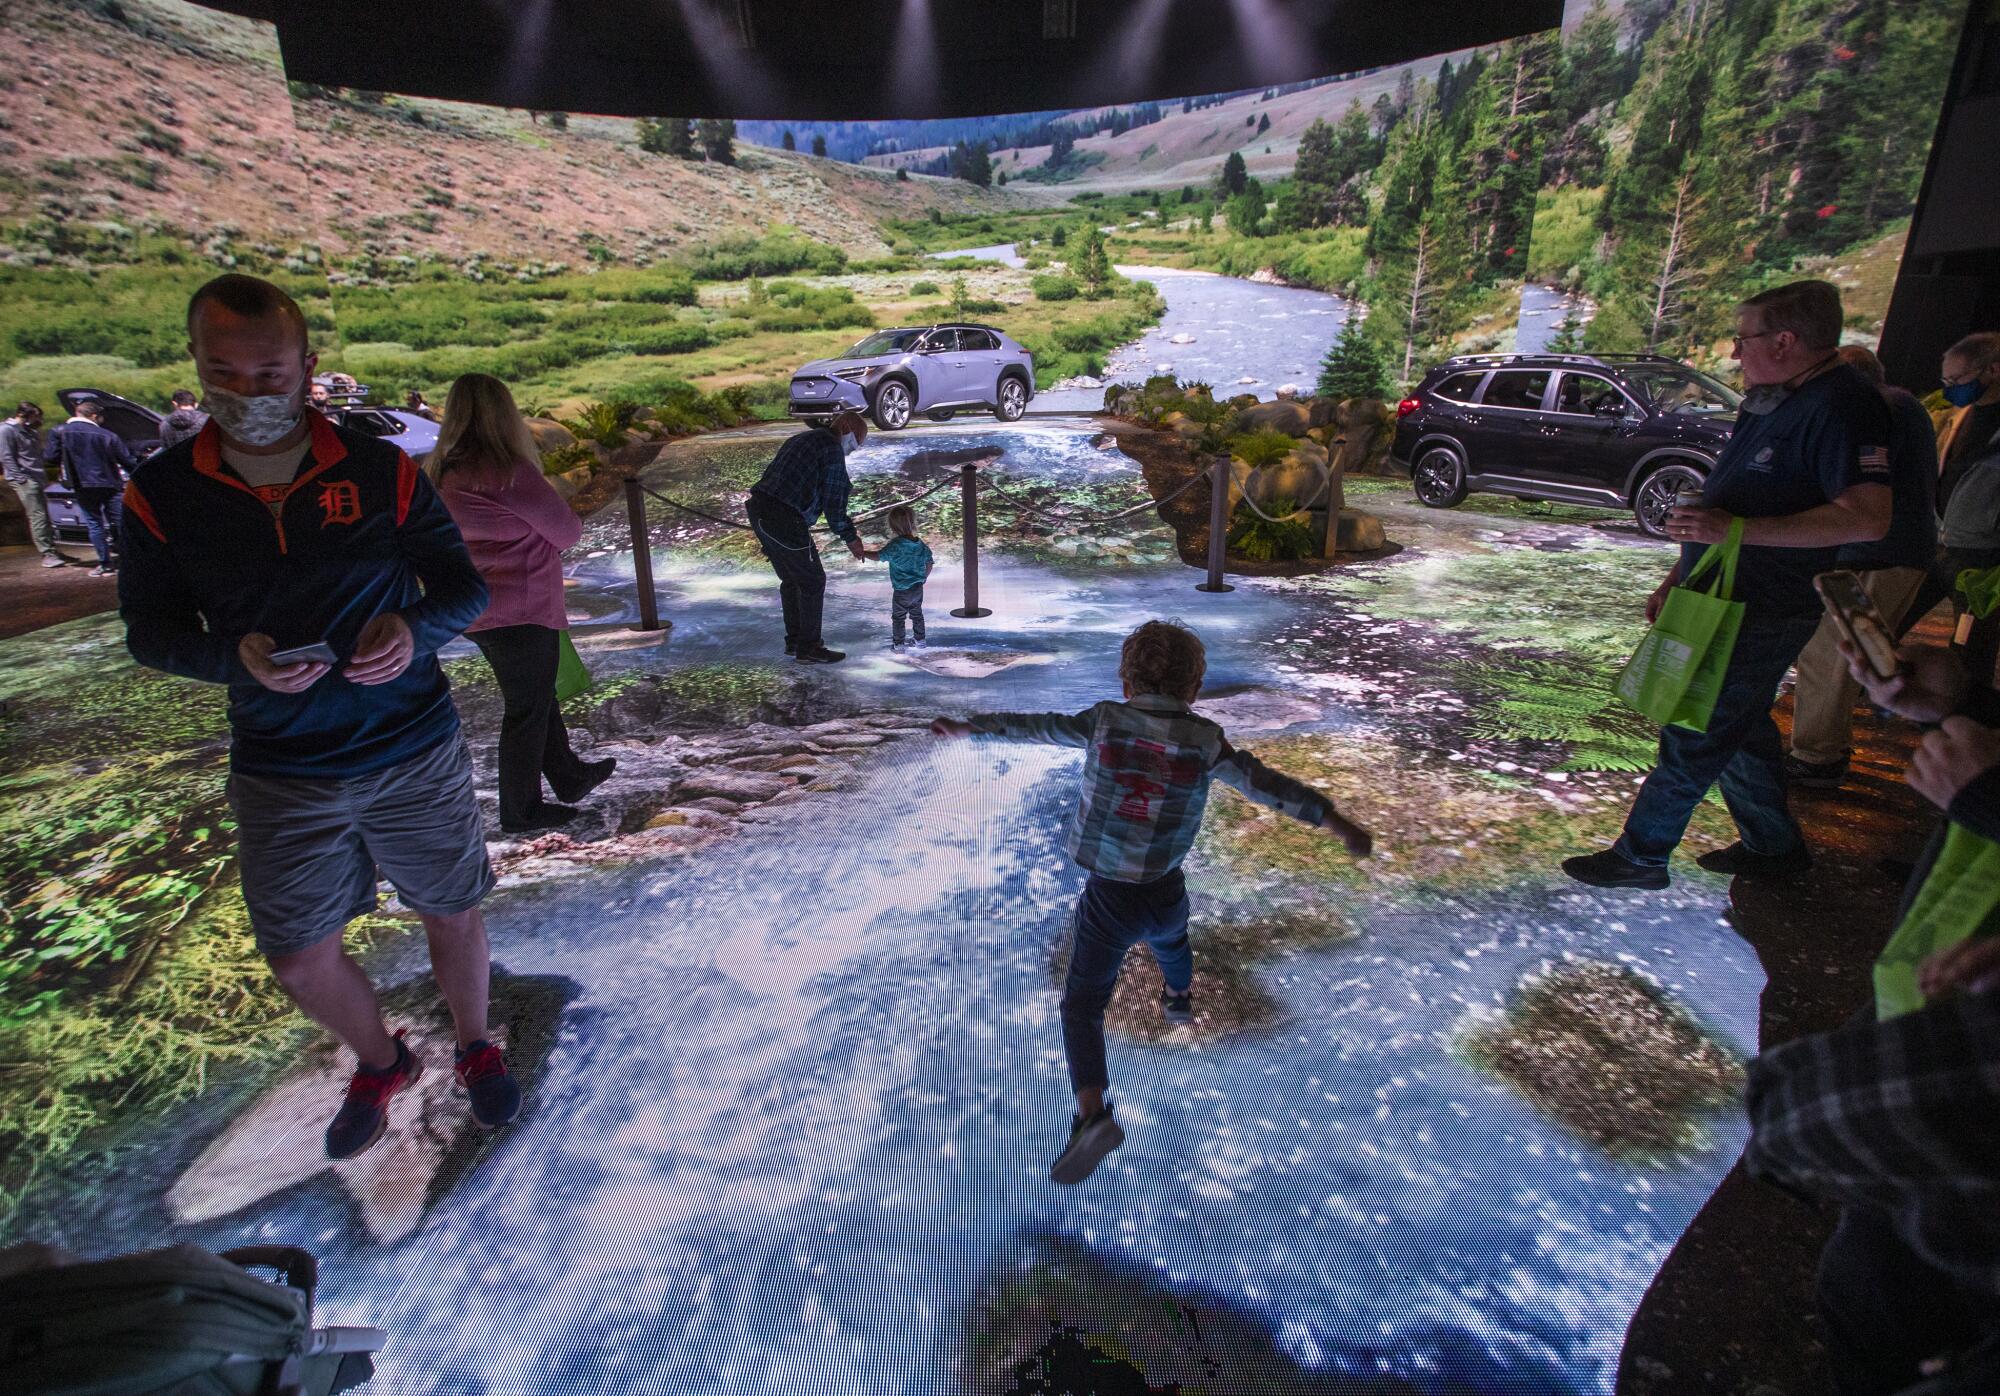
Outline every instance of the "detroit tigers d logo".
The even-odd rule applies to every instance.
[[[359,523],[361,516],[358,486],[351,480],[329,482],[321,487],[318,501],[323,512],[322,527]]]

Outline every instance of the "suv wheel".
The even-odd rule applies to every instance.
[[[930,421],[940,423],[949,421],[953,415],[952,409],[933,409],[925,414]]]
[[[1414,491],[1420,503],[1433,508],[1451,508],[1462,502],[1469,493],[1464,466],[1457,454],[1447,447],[1435,446],[1420,454],[1412,473]]]
[[[899,379],[889,379],[878,388],[871,414],[874,424],[882,430],[891,431],[901,429],[909,423],[914,410],[914,401],[908,385]]]
[[[1705,481],[1702,473],[1687,464],[1672,463],[1662,466],[1647,476],[1638,487],[1633,500],[1633,512],[1640,529],[1650,537],[1666,538],[1665,519],[1672,507],[1675,496],[1685,489],[1700,489]]]
[[[1004,422],[1019,421],[1024,414],[1027,400],[1027,390],[1018,378],[1010,376],[1001,380],[998,386],[998,400],[995,407],[995,417]]]

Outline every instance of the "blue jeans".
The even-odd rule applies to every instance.
[[[1798,618],[1744,618],[1706,733],[1675,727],[1662,728],[1655,770],[1646,777],[1614,850],[1634,864],[1662,868],[1681,839],[1696,807],[1718,780],[1744,846],[1752,853],[1773,856],[1793,851],[1803,837],[1787,806],[1783,745],[1771,712],[1779,683],[1818,628],[1817,614]]]
[[[85,518],[89,539],[95,551],[100,567],[110,567],[115,553],[122,557],[122,494],[121,490],[85,487],[73,491],[77,505]]]
[[[1127,950],[1143,941],[1150,946],[1170,992],[1186,993],[1192,980],[1192,955],[1187,933],[1189,902],[1179,868],[1163,877],[1146,884],[1123,883],[1091,876],[1087,882],[1076,908],[1074,941],[1060,1009],[1065,1050],[1073,1091],[1108,1086],[1103,1021]]]

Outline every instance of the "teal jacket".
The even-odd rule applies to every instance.
[[[927,545],[917,538],[899,536],[894,538],[881,549],[881,559],[888,564],[893,588],[899,591],[911,590],[923,584],[933,564],[933,555]]]

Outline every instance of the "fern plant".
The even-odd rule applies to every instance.
[[[1277,498],[1265,512],[1272,518],[1264,518],[1249,508],[1247,503],[1240,503],[1226,542],[1228,551],[1244,559],[1262,562],[1290,562],[1314,556],[1315,544],[1311,529],[1304,523],[1289,517],[1297,511],[1296,502],[1289,498]]]
[[[1474,729],[1478,736],[1505,740],[1560,742],[1569,750],[1557,769],[1564,771],[1644,772],[1652,768],[1656,753],[1656,728],[1616,699],[1609,673],[1548,660],[1521,658],[1503,666],[1463,665],[1458,670],[1468,690],[1485,700]]]
[[[1254,469],[1277,464],[1291,454],[1297,443],[1292,437],[1281,431],[1269,429],[1235,436],[1230,442],[1230,453]]]
[[[571,420],[561,423],[581,440],[594,441],[612,450],[627,444],[639,404],[628,402],[600,402],[586,403]]]
[[[596,459],[595,454],[587,443],[578,441],[550,449],[541,453],[541,467],[545,475],[558,475],[581,466],[595,465]]]

